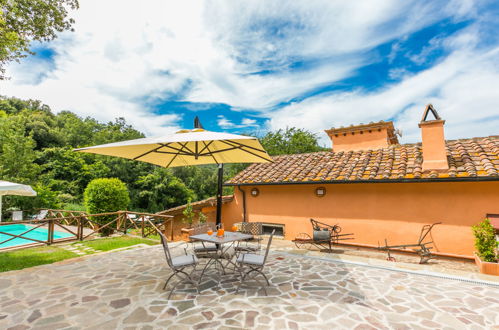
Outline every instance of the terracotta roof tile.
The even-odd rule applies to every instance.
[[[423,160],[421,143],[416,144],[394,145],[381,149],[359,151],[337,152],[320,152],[304,154],[286,155],[273,157],[274,163],[253,164],[226,183],[231,184],[256,183],[307,182],[385,180],[418,179],[441,179],[464,178],[487,177],[499,180],[499,136],[492,136],[488,137],[446,141],[449,169],[445,171],[422,171]]]

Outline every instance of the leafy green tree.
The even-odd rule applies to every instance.
[[[99,179],[95,179],[90,182],[84,192],[84,202],[88,213],[92,214],[113,212],[127,209],[130,202],[129,192],[125,184],[120,180],[116,178],[101,178]],[[100,216],[95,219],[103,226],[113,220],[116,216]],[[113,231],[110,225],[100,232],[105,236],[108,236]]]
[[[39,166],[34,163],[37,156],[36,152],[34,151],[35,143],[31,136],[26,136],[25,131],[26,122],[24,118],[17,116],[0,118],[0,177],[4,179],[28,184],[34,182],[40,171]]]
[[[185,204],[190,199],[192,200],[195,195],[183,182],[172,174],[170,170],[162,168],[155,168],[153,172],[146,175],[140,176],[133,186],[135,193],[134,208],[141,210],[147,210],[150,212],[156,212],[168,209],[176,206]]]
[[[54,190],[69,194],[78,199],[81,199],[83,191],[90,181],[96,178],[108,177],[111,173],[109,169],[104,163],[99,160],[96,161],[94,156],[89,160],[85,159],[87,154],[77,153],[68,148],[58,148],[45,148],[40,154],[37,161],[42,168],[42,177],[43,182]]]
[[[269,132],[260,139],[260,141],[265,150],[271,155],[295,154],[315,152],[326,150],[326,149],[318,145],[318,140],[316,135],[306,130],[294,127],[290,128],[280,129],[274,132]]]
[[[173,174],[178,178],[191,190],[195,193],[193,200],[196,201],[205,199],[216,195],[217,189],[217,165],[203,165],[201,166],[185,166],[172,168]]]
[[[77,0],[0,0],[0,80],[5,79],[5,64],[12,61],[18,61],[29,54],[34,54],[30,50],[30,45],[32,41],[49,41],[55,39],[58,32],[72,29],[73,19],[68,17],[68,9],[77,9],[79,5]]]

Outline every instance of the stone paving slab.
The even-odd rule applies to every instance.
[[[54,264],[0,274],[0,329],[195,329],[210,328],[233,329],[326,329],[337,328],[360,329],[499,329],[499,287],[412,274],[338,262],[274,251],[270,254],[266,271],[272,284],[266,297],[261,289],[248,287],[235,294],[236,277],[227,276],[218,284],[213,271],[203,281],[204,290],[199,295],[189,285],[180,285],[170,301],[166,300],[169,292],[161,290],[169,273],[160,245],[67,260]]]

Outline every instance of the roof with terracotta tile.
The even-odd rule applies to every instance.
[[[488,136],[490,137],[453,140],[446,140],[449,169],[445,171],[422,171],[422,148],[421,143],[415,144],[393,145],[383,149],[340,152],[319,152],[304,154],[286,155],[273,157],[274,163],[260,163],[251,165],[226,183],[230,185],[245,184],[256,184],[344,182],[380,181],[385,182],[389,180],[398,181],[404,181],[433,180],[437,181],[463,179],[473,179],[482,178],[492,180],[499,180],[499,136]]]
[[[206,199],[190,203],[193,209],[193,210],[198,211],[205,207],[213,206],[217,206],[216,205],[217,202],[216,197],[211,197]],[[187,204],[186,204],[175,207],[162,211],[157,212],[156,214],[165,215],[175,215],[180,214],[184,211],[187,206]],[[222,196],[222,204],[224,204],[233,200],[233,195],[224,195],[226,196]]]

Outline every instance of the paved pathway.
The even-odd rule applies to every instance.
[[[202,293],[198,296],[187,286],[178,286],[184,291],[174,294],[172,301],[165,300],[169,293],[162,290],[163,282],[169,274],[161,246],[143,248],[83,257],[54,264],[0,274],[0,329],[158,329],[171,327],[177,329],[223,328],[326,329],[336,328],[359,329],[484,329],[499,328],[499,287],[419,275],[330,261],[311,257],[304,257],[282,252],[271,252],[266,271],[272,283],[268,297],[264,296],[262,290],[246,289],[235,295],[233,279],[228,278],[219,285],[207,276]]]

